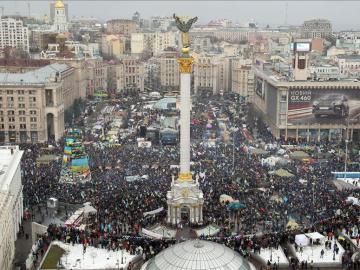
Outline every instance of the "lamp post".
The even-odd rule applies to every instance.
[[[348,151],[348,145],[349,141],[347,138],[345,141],[345,155],[344,168],[345,174],[347,171],[347,167]],[[346,173],[345,176],[346,178]]]

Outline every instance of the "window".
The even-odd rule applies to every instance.
[[[8,121],[11,122],[15,122],[15,117],[8,117]]]
[[[26,129],[26,124],[20,124],[20,129]]]
[[[37,118],[35,117],[30,117],[30,122],[37,122]]]
[[[14,97],[10,96],[8,96],[7,99],[8,102],[13,102],[14,101]]]
[[[15,129],[15,125],[11,124],[10,123],[9,128],[10,130],[14,130]]]
[[[36,95],[36,90],[30,90],[29,93],[29,95]]]
[[[10,95],[12,95],[13,94],[13,90],[7,90],[7,94]]]
[[[25,115],[27,113],[23,110],[20,110],[19,113],[19,115]]]
[[[32,129],[37,129],[37,124],[31,124],[30,127]]]
[[[36,115],[37,111],[36,113],[36,110],[30,110],[30,115]]]
[[[36,102],[36,97],[30,97],[29,100],[30,98],[30,102]]]
[[[22,122],[26,122],[26,117],[19,117],[19,121]]]
[[[8,115],[15,115],[15,111],[11,110],[9,110],[8,113]]]
[[[4,124],[0,124],[0,129],[4,129],[5,128]]]
[[[18,97],[18,101],[20,102],[24,102],[25,98],[23,97]]]
[[[19,90],[18,93],[20,95],[24,95],[25,93],[25,91],[23,90]]]
[[[20,105],[19,103],[19,108],[25,108],[25,104],[21,103]]]

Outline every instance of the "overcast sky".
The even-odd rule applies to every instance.
[[[288,24],[301,24],[305,19],[322,18],[328,19],[332,22],[334,30],[355,29],[360,29],[360,1],[248,1],[189,1],[177,1],[173,0],[153,1],[149,0],[145,1],[124,1],[68,0],[64,2],[69,4],[69,14],[70,18],[77,17],[95,17],[104,20],[115,18],[130,18],[135,11],[140,11],[141,17],[146,18],[156,15],[165,16],[171,16],[174,12],[180,15],[188,15],[192,16],[197,15],[200,23],[207,23],[210,19],[223,18],[231,19],[235,22],[246,22],[252,20],[256,21],[261,25],[269,24],[274,25],[284,24],[287,4],[287,20]],[[32,16],[37,16],[41,17],[45,14],[49,14],[49,5],[50,1],[43,0],[21,1],[12,0],[14,1],[0,1],[0,5],[4,7],[4,14],[11,14],[19,13],[23,15],[28,15],[28,3],[30,3],[30,12]]]

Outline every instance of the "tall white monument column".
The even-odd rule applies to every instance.
[[[190,171],[190,121],[191,99],[191,93],[190,89],[191,83],[191,73],[193,61],[193,57],[184,57],[177,59],[180,66],[180,104],[180,172],[179,179],[185,181],[192,181],[192,177]]]
[[[177,26],[181,32],[182,42],[181,56],[177,60],[179,64],[180,76],[180,172],[177,180],[171,182],[171,190],[167,192],[167,205],[168,203],[167,221],[173,225],[178,225],[182,220],[195,224],[202,224],[202,216],[203,194],[199,187],[198,181],[195,182],[192,178],[190,163],[191,156],[190,153],[191,146],[190,137],[190,122],[191,100],[191,81],[192,65],[194,60],[189,54],[189,39],[188,32],[193,22],[197,21],[197,17],[191,19],[186,21],[174,15]]]

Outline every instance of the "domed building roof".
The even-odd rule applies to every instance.
[[[216,270],[250,270],[255,269],[242,257],[237,253],[224,245],[209,241],[197,240],[188,240],[190,241],[183,242],[170,247],[161,252],[154,258],[148,261],[142,266],[141,270]]]
[[[57,0],[55,3],[54,7],[57,8],[64,8],[65,7],[62,1],[61,0]]]

